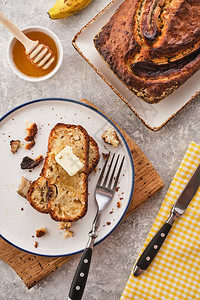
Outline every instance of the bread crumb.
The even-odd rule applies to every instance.
[[[107,225],[111,225],[111,222],[107,222]]]
[[[109,155],[109,153],[102,153],[104,159],[106,160]]]
[[[25,148],[25,150],[30,150],[35,144],[35,137],[38,131],[38,128],[36,123],[31,123],[33,124],[28,124],[30,125],[26,128],[27,134],[27,136],[23,139],[28,142],[30,143],[26,143]]]
[[[39,237],[37,238],[44,236],[46,233],[46,228],[44,227],[45,228],[40,228],[36,230],[36,237]]]
[[[121,206],[121,201],[118,201],[117,203],[117,207],[120,208]]]
[[[11,140],[10,143],[11,148],[11,152],[14,154],[16,153],[20,145],[20,141],[18,140]]]
[[[24,139],[25,141],[29,141],[29,142],[34,140],[38,130],[37,124],[35,123],[33,123],[29,125],[30,126],[26,128],[27,134],[27,135]]]
[[[26,143],[25,148],[25,150],[30,150],[35,144],[35,140],[32,141],[28,143]]]
[[[25,198],[27,198],[28,191],[31,184],[31,181],[30,181],[24,177],[22,176],[17,193],[21,196]]]
[[[68,237],[72,237],[73,236],[73,232],[67,229],[66,228],[65,233],[63,236],[64,239]]]
[[[59,222],[58,224],[58,228],[61,230],[67,229],[71,228],[71,222]]]
[[[118,147],[119,143],[119,140],[115,130],[113,128],[109,128],[109,129],[105,131],[105,132],[102,136],[102,137],[106,143],[111,144],[114,148]]]
[[[38,242],[36,240],[34,246],[36,249],[38,246]]]

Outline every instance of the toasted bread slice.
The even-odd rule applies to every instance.
[[[42,209],[44,212],[46,201],[44,201],[45,196],[48,202],[47,209],[53,219],[57,221],[74,221],[84,216],[87,210],[87,199],[88,195],[87,188],[88,166],[89,156],[89,137],[85,129],[78,125],[69,125],[58,123],[50,132],[48,144],[48,150],[40,178],[32,184],[29,190],[27,198],[32,206],[37,209],[37,206],[43,204]],[[56,162],[55,157],[66,145],[70,146],[73,152],[85,166],[74,176],[69,176],[67,172]]]
[[[81,126],[61,124],[59,122],[52,130],[49,137],[48,147],[48,151],[40,177],[32,183],[28,193],[27,199],[34,208],[40,212],[45,213],[49,213],[54,220],[61,221],[74,221],[84,216],[87,209],[87,176],[96,166],[99,160],[99,153],[97,144],[87,133]],[[71,177],[64,171],[61,166],[56,163],[55,157],[66,145],[70,146],[77,157],[84,163],[84,167],[75,175]],[[88,148],[89,150],[89,156],[88,153]]]

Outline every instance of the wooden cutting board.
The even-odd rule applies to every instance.
[[[21,278],[27,287],[30,288],[32,287],[49,274],[72,258],[72,256],[64,257],[48,257],[33,255],[20,250],[11,245],[5,241],[1,237],[0,242],[0,258],[10,266]],[[127,142],[133,157],[135,170],[135,184],[133,196],[128,210],[125,218],[132,214],[136,209],[153,196],[156,192],[160,190],[164,185],[160,177],[150,162],[144,154],[136,144],[124,130],[123,130],[116,124],[122,133],[125,138]],[[83,99],[80,101],[97,108],[91,103],[87,99]]]

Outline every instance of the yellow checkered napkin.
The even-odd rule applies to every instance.
[[[142,273],[138,278],[134,277],[132,272],[129,278],[120,300],[130,299],[137,300],[195,300],[200,299],[200,187],[183,215],[176,220],[164,243],[148,269]],[[170,186],[159,212],[145,242],[141,254],[153,237],[162,226],[168,218],[170,214],[170,210],[200,162],[200,145],[191,142]]]

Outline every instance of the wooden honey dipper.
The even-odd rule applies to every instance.
[[[0,11],[0,23],[15,36],[15,38],[21,42],[24,46],[25,48],[25,52],[27,56],[34,65],[43,69],[44,70],[48,69],[52,64],[56,58],[53,56],[53,52],[49,49],[49,47],[42,44],[39,44],[39,41],[34,41],[30,39],[15,25]]]

